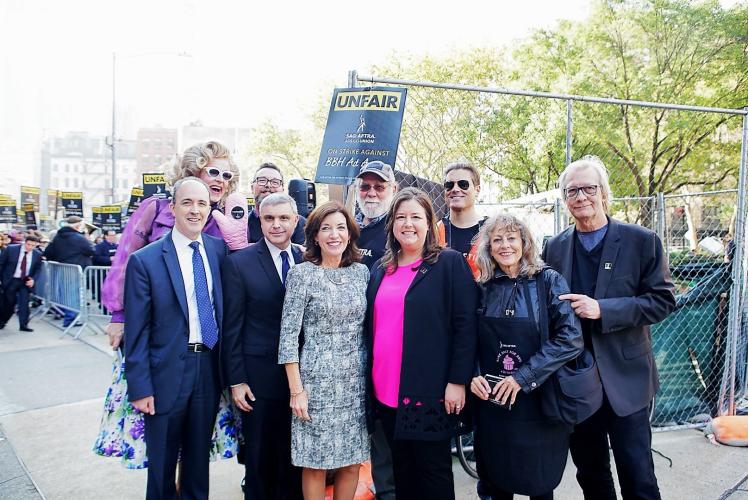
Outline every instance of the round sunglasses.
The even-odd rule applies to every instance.
[[[228,182],[232,180],[234,176],[233,172],[226,170],[222,171],[214,167],[210,167],[206,171],[210,177],[215,178],[220,176],[224,180]]]

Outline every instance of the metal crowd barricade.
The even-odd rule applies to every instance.
[[[85,283],[82,269],[78,265],[47,261],[42,271],[44,285],[42,290],[38,290],[36,295],[44,301],[44,307],[41,312],[45,321],[62,330],[61,337],[71,332],[74,327],[81,327],[73,338],[77,339],[86,325],[85,316]],[[76,314],[67,327],[61,326],[51,322],[46,316],[49,311],[57,315],[64,315],[67,310]]]
[[[89,266],[83,271],[79,265],[67,264],[51,261],[43,261],[42,269],[37,278],[34,292],[32,297],[41,301],[43,306],[37,308],[33,315],[62,330],[61,337],[69,333],[75,328],[79,328],[73,338],[78,339],[86,327],[92,330],[94,334],[105,333],[104,325],[109,323],[111,316],[101,302],[101,294],[103,282],[109,269],[109,266]],[[67,328],[55,323],[46,316],[53,315],[58,318],[64,315],[67,310],[75,312],[75,316]]]
[[[84,318],[87,326],[98,332],[105,333],[104,327],[101,325],[105,322],[108,323],[111,315],[102,304],[101,300],[103,283],[110,266],[88,266],[84,271],[85,285]]]

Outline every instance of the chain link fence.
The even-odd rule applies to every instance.
[[[424,188],[438,207],[444,210],[443,169],[453,161],[470,161],[482,171],[478,210],[484,215],[512,211],[530,224],[539,242],[565,229],[572,222],[555,183],[568,162],[589,154],[600,157],[608,169],[613,195],[609,211],[614,218],[649,228],[661,236],[677,292],[677,309],[664,321],[652,327],[653,346],[661,383],[653,416],[653,425],[665,429],[694,425],[709,415],[732,413],[748,394],[748,289],[745,285],[745,159],[746,111],[639,102],[467,86],[359,76],[352,71],[350,80],[360,86],[389,85],[406,86],[408,95],[396,166],[404,176],[399,183]]]

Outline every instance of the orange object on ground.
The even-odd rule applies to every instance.
[[[359,472],[359,482],[355,493],[354,500],[374,500],[375,496],[372,492],[371,489],[373,485],[373,481],[371,471],[371,465],[370,461],[362,462]],[[333,495],[334,487],[331,485],[326,488],[325,495],[325,500],[333,500]]]
[[[704,431],[707,437],[713,436],[715,441],[725,445],[736,446],[748,446],[748,415],[739,415],[735,416],[723,416],[717,417],[711,420]]]

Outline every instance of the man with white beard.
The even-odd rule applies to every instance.
[[[356,199],[359,209],[356,220],[361,230],[360,235],[356,243],[360,251],[362,262],[370,268],[384,253],[386,240],[385,231],[387,213],[394,195],[397,190],[397,185],[392,167],[380,161],[372,161],[362,167],[357,177],[357,184],[358,194]]]

